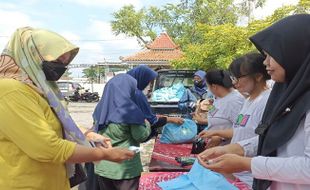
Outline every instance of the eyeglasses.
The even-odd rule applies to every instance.
[[[238,83],[241,77],[242,78],[250,75],[252,74],[244,74],[246,75],[241,75],[237,77],[235,76],[230,75],[230,79],[231,79],[233,83]]]

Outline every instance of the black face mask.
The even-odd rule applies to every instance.
[[[67,69],[66,65],[65,65],[62,63],[54,61],[43,61],[42,64],[42,68],[47,80],[50,81],[55,81],[59,80],[62,75],[64,74]]]
[[[194,85],[200,88],[204,87],[203,86],[203,81],[194,80]]]

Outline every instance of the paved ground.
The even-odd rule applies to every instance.
[[[93,123],[92,114],[97,104],[98,103],[82,103],[70,102],[68,107],[71,115],[75,122],[79,125],[88,128],[92,127],[92,121]],[[152,149],[153,151],[154,140],[151,140],[147,142],[142,144],[141,145],[142,148],[141,157],[144,171],[148,171],[148,167],[150,160]],[[75,190],[78,188],[74,188],[71,190]]]

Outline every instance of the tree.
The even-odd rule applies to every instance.
[[[310,1],[308,0],[300,0],[297,6],[296,7],[295,13],[310,13]]]
[[[63,75],[62,77],[68,77],[66,78],[71,77],[69,76],[73,73],[68,70],[70,69],[67,69]]]
[[[176,5],[171,4],[167,4],[160,8],[152,6],[148,8],[144,8],[136,11],[132,5],[123,7],[118,11],[112,14],[114,18],[111,23],[113,32],[117,35],[122,34],[132,37],[136,37],[141,45],[144,46],[148,44],[147,38],[154,40],[158,31],[165,31],[182,46],[188,43],[200,43],[201,37],[196,32],[196,27],[198,23],[213,25],[216,25],[229,23],[236,24],[238,17],[235,5],[233,4],[233,0],[196,0],[194,1],[182,2]]]
[[[88,79],[91,83],[95,82],[100,83],[100,78],[104,76],[104,68],[102,67],[96,66],[92,66],[88,68],[87,68],[82,71],[84,75],[83,77],[89,78]]]
[[[261,8],[263,7],[266,1],[267,0],[242,0],[241,4],[240,2],[239,5],[239,10],[240,14],[246,16],[248,20],[248,22],[249,24],[252,20],[253,19],[252,14],[255,9],[260,7]]]
[[[112,21],[111,22],[113,32],[117,35],[121,34],[125,34],[128,36],[133,37],[137,37],[139,41],[139,43],[146,44],[147,44],[147,42],[143,37],[145,36],[145,32],[142,26],[142,20],[144,19],[145,15],[144,10],[142,9],[136,12],[133,5],[127,5],[129,6],[124,6],[120,11],[113,13],[114,20]]]
[[[284,6],[274,11],[272,15],[262,20],[255,20],[251,22],[248,26],[244,27],[237,26],[232,24],[228,24],[213,26],[208,25],[204,24],[197,25],[198,31],[203,37],[202,43],[198,44],[190,44],[183,48],[185,54],[183,58],[171,62],[174,67],[179,68],[202,69],[207,70],[213,68],[226,68],[230,64],[233,59],[246,53],[255,50],[254,46],[249,42],[248,38],[256,33],[261,30],[267,27],[281,19],[289,15],[295,14],[300,9],[300,5],[303,9],[303,11],[309,11],[309,7],[308,9],[307,6],[301,6],[299,2],[299,4],[295,6]]]
[[[201,33],[204,33],[204,44],[192,44],[187,46],[184,50],[185,56],[179,60],[172,61],[172,65],[177,68],[203,69],[207,70],[213,68],[226,68],[236,56],[239,56],[252,49],[250,42],[247,39],[247,29],[244,27],[239,27],[232,24],[227,24],[215,26],[201,24],[197,26]]]

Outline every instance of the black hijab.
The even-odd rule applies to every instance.
[[[277,156],[277,149],[289,141],[295,133],[301,121],[305,116],[310,107],[310,14],[301,14],[287,17],[274,24],[249,38],[258,50],[267,52],[273,58],[284,68],[286,75],[286,83],[275,83],[267,103],[263,116],[261,124],[256,128],[256,133],[260,135],[258,149],[258,155],[269,156],[273,157]],[[271,181],[254,179],[253,190],[265,190],[271,185]]]

